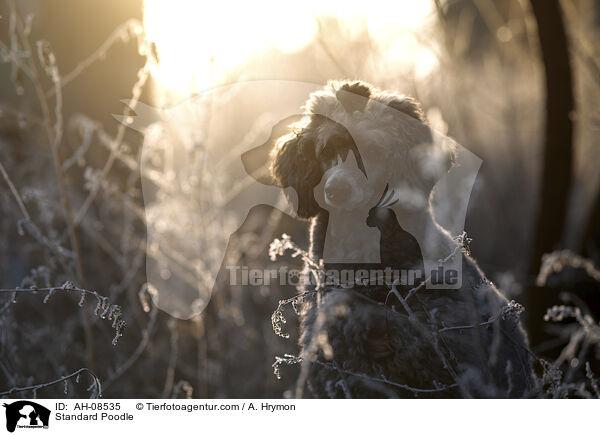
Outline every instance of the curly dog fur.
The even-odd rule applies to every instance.
[[[315,296],[304,298],[300,341],[305,367],[300,382],[307,385],[302,395],[310,397],[506,397],[524,397],[535,388],[526,336],[508,302],[484,275],[475,262],[434,219],[430,202],[434,185],[453,166],[454,150],[451,144],[433,140],[421,108],[414,99],[401,95],[380,91],[363,82],[331,82],[322,90],[312,94],[305,105],[305,117],[280,138],[272,151],[271,172],[281,187],[292,187],[297,195],[297,216],[312,221],[310,233],[310,253],[315,258],[326,258],[326,268],[357,267],[369,263],[381,266],[396,265],[423,268],[423,260],[444,258],[454,251],[462,265],[462,281],[458,289],[423,289],[407,297],[410,286],[399,286],[397,295],[391,295],[388,287],[379,285],[351,288],[329,287]],[[394,208],[377,206],[382,190],[391,179],[397,196]]]

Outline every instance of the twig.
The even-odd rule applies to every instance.
[[[128,116],[136,107],[142,92],[143,87],[148,79],[150,73],[150,69],[153,64],[152,56],[148,56],[144,65],[138,73],[138,79],[133,87],[131,98],[123,111],[123,117]],[[110,149],[108,158],[101,171],[100,177],[105,178],[110,171],[115,161],[127,127],[124,122],[120,123],[115,138]],[[76,215],[74,220],[75,225],[79,225],[87,213],[99,190],[101,183],[97,183],[92,188]]]
[[[437,336],[428,330],[418,319],[406,301],[399,292],[396,287],[395,282],[392,286],[391,292],[397,297],[406,312],[407,312],[409,320],[414,327],[420,332],[423,337],[429,341],[442,363],[444,367],[455,381],[458,385],[460,383],[460,379],[455,371],[446,358],[446,357],[440,348],[438,343]],[[451,353],[444,340],[442,342],[446,348],[450,355]]]
[[[132,34],[139,38],[143,31],[141,23],[136,19],[133,18],[128,20],[115,29],[95,52],[82,61],[70,72],[63,76],[61,87],[65,86],[78,76],[95,62],[104,58],[111,47],[118,41],[128,42]],[[52,88],[47,92],[47,96],[50,97],[56,95],[56,88]]]
[[[102,397],[102,387],[99,379],[89,368],[82,368],[70,374],[49,382],[26,387],[14,387],[9,390],[0,393],[0,397],[11,395],[15,393],[30,391],[34,392],[34,398],[38,390],[44,388],[61,383],[73,378],[75,378],[78,383],[80,374],[86,372],[91,376],[93,383],[89,386],[88,391],[93,388],[93,392],[90,398],[93,399]]]
[[[444,385],[436,388],[430,389],[425,389],[414,387],[407,385],[398,383],[385,379],[373,377],[365,374],[352,371],[339,369],[335,365],[318,360],[315,360],[314,363],[328,368],[332,370],[340,371],[344,374],[369,380],[370,381],[378,382],[397,387],[410,392],[415,393],[435,393],[449,390],[450,389],[458,387],[458,384]]]
[[[47,291],[48,293],[42,302],[47,303],[52,295],[56,292],[79,292],[81,295],[78,305],[83,308],[87,295],[93,295],[97,300],[95,314],[100,316],[102,319],[107,318],[113,321],[112,326],[115,331],[115,336],[112,343],[116,345],[118,340],[121,336],[126,323],[122,318],[121,306],[115,304],[111,304],[107,297],[101,295],[96,292],[74,286],[70,281],[66,281],[61,287],[51,287],[39,288],[35,286],[23,289],[18,288],[10,289],[0,289],[0,293],[12,293],[12,302],[15,302],[19,293],[36,293],[40,291]]]
[[[175,373],[175,369],[177,361],[178,353],[178,338],[177,323],[175,318],[171,318],[168,323],[168,325],[170,332],[170,351],[169,362],[165,379],[165,383],[163,388],[162,397],[164,398],[168,398],[173,388]]]
[[[0,163],[0,170],[20,210],[25,219],[18,222],[19,232],[21,235],[26,228],[30,234],[39,242],[50,249],[65,268],[65,270],[72,272],[70,265],[65,262],[65,258],[69,259],[73,258],[72,252],[69,251],[56,242],[50,241],[35,224],[32,220],[24,204],[22,199],[7,173],[1,162]]]
[[[55,106],[55,123],[53,127],[49,103],[41,83],[41,77],[36,64],[32,57],[33,53],[27,34],[23,28],[23,24],[15,0],[10,0],[11,16],[20,35],[20,41],[25,51],[30,54],[29,59],[31,71],[31,82],[36,92],[43,115],[44,123],[58,181],[67,224],[70,236],[72,249],[75,253],[75,263],[78,280],[84,287],[85,285],[80,248],[78,239],[74,224],[69,196],[67,190],[67,184],[63,172],[58,149],[62,139],[62,95],[56,95]],[[60,76],[54,55],[50,49],[49,44],[39,41],[38,46],[38,54],[45,71],[52,81],[58,94],[62,88],[60,84]],[[86,333],[86,341],[88,353],[88,361],[91,369],[95,371],[94,346],[92,328],[89,313],[84,310],[84,326]]]
[[[8,185],[10,190],[18,205],[22,214],[27,220],[32,221],[29,214],[17,190],[8,175],[0,160],[0,171],[4,179]]]
[[[352,399],[352,397],[349,385],[346,378],[345,373],[344,371],[340,369],[339,365],[334,361],[333,363],[336,369],[340,375],[340,380],[343,392],[344,392],[346,398],[348,399]]]
[[[569,250],[561,250],[545,254],[542,257],[542,263],[536,279],[536,284],[539,286],[544,286],[551,275],[561,272],[566,267],[570,267],[584,270],[593,280],[600,282],[600,270],[596,267],[592,261],[577,254]]]
[[[495,317],[485,322],[482,322],[477,324],[469,325],[456,326],[440,328],[437,332],[445,332],[457,330],[474,329],[472,328],[487,326],[492,324],[498,319],[496,318]]]
[[[158,309],[155,303],[152,303],[152,308],[150,314],[150,319],[146,327],[142,333],[142,339],[133,353],[128,359],[127,361],[118,367],[113,375],[105,381],[105,385],[104,389],[105,391],[120,377],[128,370],[130,369],[143,353],[147,347],[150,341],[150,339],[155,329]],[[144,310],[148,309],[150,305],[144,305]],[[139,298],[143,298],[141,294]]]

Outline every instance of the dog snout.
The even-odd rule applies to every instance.
[[[325,185],[325,190],[326,200],[331,203],[340,204],[346,202],[350,198],[352,191],[352,187],[348,181],[341,179],[329,179]]]

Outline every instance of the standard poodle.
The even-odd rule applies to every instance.
[[[507,300],[484,275],[465,248],[435,221],[431,203],[433,187],[452,169],[455,159],[455,147],[452,141],[434,132],[427,124],[421,106],[411,97],[377,90],[365,82],[331,82],[323,89],[311,94],[304,108],[304,117],[278,138],[271,153],[271,174],[280,186],[296,201],[298,218],[312,220],[310,232],[310,256],[323,260],[327,271],[355,271],[355,285],[330,285],[303,288],[301,339],[303,365],[296,393],[309,397],[520,397],[529,396],[536,387],[526,335],[519,323],[520,306]],[[412,281],[393,274],[392,280],[380,280],[385,269],[412,271]],[[446,268],[446,273],[433,279],[436,268]]]

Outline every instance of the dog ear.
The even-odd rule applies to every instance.
[[[358,82],[352,83],[344,83],[336,92],[336,97],[347,112],[351,113],[355,111],[363,111],[368,103],[371,93],[371,89],[366,83]]]
[[[271,174],[282,188],[293,187],[298,195],[298,205],[297,214],[299,218],[309,219],[317,215],[322,209],[315,200],[313,190],[319,183],[323,175],[323,171],[315,155],[314,141],[303,132],[297,133],[293,132],[279,138],[271,153]]]
[[[402,122],[406,130],[410,132],[407,166],[403,168],[404,174],[400,174],[401,177],[407,177],[411,180],[414,187],[418,187],[421,192],[427,197],[437,182],[451,169],[455,162],[455,149],[454,142],[448,138],[433,130],[428,124],[421,106],[418,101],[410,97],[402,95],[394,98],[386,103],[390,107],[411,117],[410,118],[402,117]]]
[[[422,142],[415,145],[409,152],[409,157],[419,183],[426,194],[429,194],[437,182],[449,172],[456,162],[456,145],[454,141],[430,128],[429,126],[423,125],[423,127],[427,129],[427,133]]]
[[[279,138],[288,133],[290,125],[301,121],[304,116],[299,114],[290,116],[280,121],[274,126],[268,139],[261,145],[243,153],[241,158],[244,168],[248,174],[260,183],[271,186],[277,186],[278,182],[273,178],[270,167],[271,163],[271,153],[275,146]]]
[[[412,117],[424,123],[428,123],[427,122],[425,115],[419,102],[413,98],[408,96],[403,96],[399,98],[396,98],[387,103],[388,106],[407,114]]]

